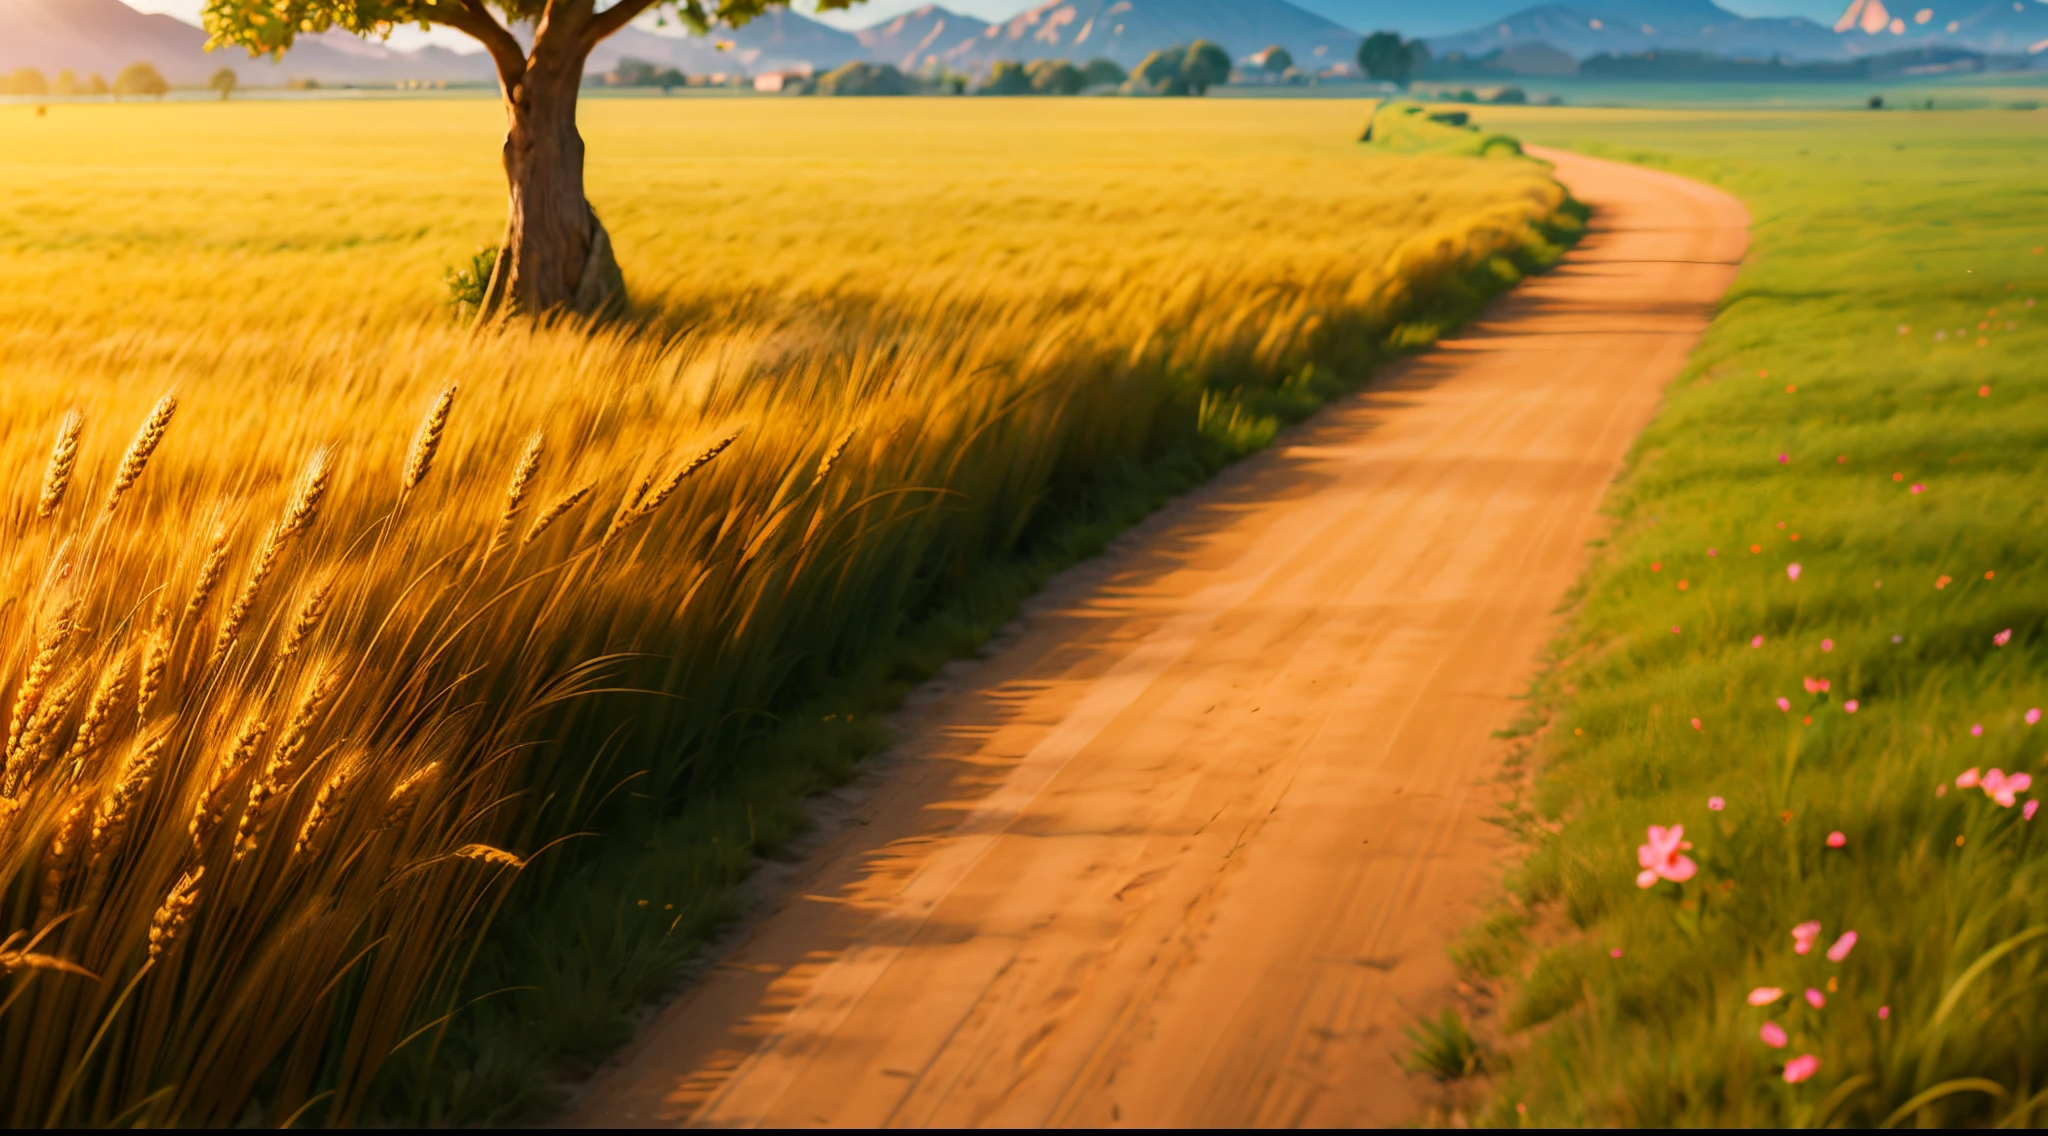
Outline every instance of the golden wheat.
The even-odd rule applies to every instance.
[[[47,462],[36,512],[38,519],[49,519],[60,507],[71,480],[78,452],[80,436],[83,429],[83,418],[75,411],[67,413],[60,423],[56,442]]]
[[[116,511],[121,496],[137,482],[150,458],[162,441],[177,407],[177,401],[174,396],[166,395],[160,399],[123,456],[105,502],[105,510],[110,514]]]

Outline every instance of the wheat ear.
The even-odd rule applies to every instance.
[[[199,898],[198,883],[205,871],[204,865],[198,865],[188,872],[175,884],[153,916],[149,932],[148,957],[153,962],[159,959],[175,945]]]
[[[224,818],[231,795],[232,782],[253,756],[268,732],[268,723],[252,718],[246,722],[232,745],[216,765],[190,820],[189,829],[195,848],[202,849]]]
[[[175,397],[166,394],[155,405],[150,415],[125,453],[105,502],[105,509],[110,514],[115,511],[123,493],[134,485],[142,474],[147,463],[161,442],[178,405]]]
[[[522,546],[531,543],[538,538],[561,517],[591,494],[595,488],[594,483],[584,485],[559,499],[538,517],[522,541]]]
[[[636,495],[637,501],[616,517],[601,543],[607,544],[639,520],[653,513],[674,493],[681,483],[717,457],[734,443],[739,435],[735,430],[675,472],[651,492],[644,491]]]
[[[113,785],[101,802],[92,826],[91,845],[95,864],[118,842],[124,833],[134,805],[153,777],[162,753],[170,739],[170,731],[163,730],[145,739],[137,739],[117,774]]]
[[[189,620],[201,612],[223,576],[228,558],[230,534],[224,525],[216,528],[211,540],[207,555],[202,562],[194,587],[183,614],[184,619]]]
[[[311,590],[279,650],[280,657],[289,658],[316,631],[329,605],[333,580],[331,575],[320,579]]]
[[[146,720],[148,707],[160,689],[167,671],[169,655],[169,639],[162,631],[152,631],[143,650],[137,690],[137,720]]]
[[[441,764],[437,761],[428,764],[402,779],[387,796],[386,812],[379,825],[380,830],[403,826],[411,817],[428,784],[437,779]]]
[[[501,548],[508,539],[519,514],[538,474],[544,451],[545,440],[542,432],[536,431],[530,438],[514,470],[507,492],[506,500],[492,545],[492,552]]]
[[[73,475],[83,426],[83,417],[76,411],[69,411],[61,421],[56,441],[46,468],[39,497],[37,515],[38,519],[47,519],[60,507]]]
[[[292,853],[294,857],[314,854],[323,829],[345,802],[348,791],[352,786],[356,770],[353,761],[340,764],[319,790],[297,836]]]
[[[451,385],[440,394],[414,438],[402,476],[402,489],[408,493],[421,482],[427,474],[442,438],[456,392],[456,387]]]
[[[75,762],[81,762],[106,737],[108,725],[120,700],[126,676],[126,658],[104,669],[66,757]]]
[[[823,483],[833,467],[842,455],[855,433],[855,427],[848,427],[837,438],[817,467],[810,489],[814,490]]]
[[[264,821],[264,807],[284,786],[296,758],[304,748],[315,722],[340,684],[340,670],[333,666],[320,671],[287,724],[283,735],[260,773],[251,783],[244,811],[238,825],[233,857],[238,862],[254,850]]]
[[[55,668],[62,649],[76,629],[76,600],[61,605],[45,631],[18,691],[9,727],[6,755],[10,760],[18,747],[21,735],[38,704],[42,693]]]

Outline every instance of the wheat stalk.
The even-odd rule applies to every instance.
[[[268,723],[252,717],[246,721],[235,741],[216,765],[189,823],[189,831],[195,847],[201,850],[224,818],[231,795],[231,786],[234,779],[247,764],[268,732]]]
[[[75,803],[67,810],[52,839],[45,860],[45,872],[42,890],[39,896],[36,923],[47,923],[59,910],[64,885],[78,856],[85,823],[90,814],[88,803],[82,800]]]
[[[122,494],[134,485],[141,475],[148,461],[161,442],[179,403],[174,396],[165,395],[155,405],[150,415],[125,453],[105,502],[105,509],[110,514],[115,511]]]
[[[508,537],[538,474],[544,451],[544,434],[537,430],[530,438],[515,467],[492,546],[494,552],[503,546]]]
[[[206,867],[202,864],[185,873],[173,887],[152,917],[148,940],[148,958],[153,962],[158,960],[175,945],[199,898],[198,883],[203,876]]]
[[[205,606],[224,574],[229,552],[230,535],[225,526],[218,526],[213,534],[207,555],[202,563],[191,595],[182,618],[189,620],[198,615]]]
[[[356,770],[354,762],[343,762],[321,787],[298,833],[292,853],[293,857],[315,854],[321,831],[345,802],[348,791],[352,786]]]
[[[26,724],[38,705],[42,692],[55,669],[60,653],[76,628],[76,600],[61,605],[43,635],[17,694],[8,732],[6,756],[11,762]]]
[[[171,735],[168,730],[162,730],[146,739],[138,739],[120,768],[112,786],[102,800],[95,816],[91,834],[91,845],[94,863],[98,863],[123,835],[134,804],[148,785]]]
[[[287,724],[283,735],[259,775],[251,783],[244,811],[238,824],[233,857],[238,862],[254,850],[264,821],[264,807],[281,790],[295,760],[304,747],[316,720],[340,684],[340,669],[328,666],[320,671]]]
[[[38,502],[37,519],[48,519],[60,507],[74,471],[83,424],[83,417],[76,410],[67,412],[60,425],[56,441],[46,468]]]
[[[849,427],[839,435],[818,466],[809,489],[814,490],[823,483],[833,467],[842,455],[856,431],[854,427]]]
[[[137,693],[137,721],[146,720],[148,707],[161,686],[168,667],[169,643],[167,636],[162,631],[152,631],[143,650]]]
[[[526,866],[527,861],[508,851],[485,844],[473,843],[459,848],[453,853],[456,857],[475,860],[486,863],[522,869]]]
[[[669,498],[684,481],[717,457],[735,442],[740,433],[735,431],[717,442],[676,471],[656,488],[649,492],[648,488],[651,482],[643,481],[639,491],[634,494],[630,504],[619,513],[601,541],[601,545],[607,545],[639,520],[653,513]]]
[[[522,541],[522,546],[531,543],[539,537],[562,516],[592,493],[595,487],[594,483],[584,485],[561,498],[539,516]]]
[[[428,784],[438,777],[440,763],[436,761],[422,767],[398,782],[387,797],[386,812],[379,826],[380,830],[403,826],[411,817]]]
[[[402,490],[409,493],[426,477],[442,437],[456,392],[456,387],[451,385],[441,393],[414,438],[402,476]]]
[[[279,541],[288,539],[305,530],[315,519],[320,504],[330,484],[332,472],[332,451],[325,446],[315,451],[302,475],[293,499],[276,531]]]
[[[84,684],[86,675],[81,671],[60,684],[46,697],[24,727],[19,739],[18,747],[10,752],[5,766],[4,785],[0,785],[0,791],[14,796],[40,773],[43,763],[37,760],[58,723],[65,715]]]
[[[314,585],[279,650],[280,658],[289,658],[316,631],[328,607],[333,580],[331,575],[322,578]]]
[[[65,758],[79,764],[104,739],[106,728],[120,699],[125,679],[125,658],[104,669]]]
[[[266,535],[248,577],[222,621],[212,648],[211,656],[217,660],[231,647],[260,595],[262,585],[275,566],[284,548],[288,535],[281,525],[271,529]]]

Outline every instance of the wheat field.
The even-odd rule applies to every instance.
[[[469,975],[492,918],[525,870],[710,792],[762,720],[833,681],[985,566],[1015,555],[1103,479],[1172,463],[1227,461],[1471,296],[1551,257],[1562,194],[1532,162],[1378,153],[1354,143],[1366,106],[1339,102],[652,100],[595,101],[584,108],[591,196],[617,241],[637,309],[604,328],[526,327],[473,337],[442,307],[442,272],[496,237],[502,193],[495,164],[501,113],[487,100],[16,107],[0,109],[0,568],[0,706],[8,731],[0,794],[0,1119],[10,1124],[344,1124],[364,1118],[394,1052],[427,1066],[472,1000]]]

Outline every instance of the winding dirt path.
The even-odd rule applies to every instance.
[[[1572,192],[1597,208],[1591,234],[1557,271],[1529,281],[1468,330],[1406,363],[1125,535],[1108,554],[1061,577],[992,652],[923,690],[899,723],[909,738],[842,811],[844,824],[784,880],[779,908],[761,916],[723,962],[658,1016],[570,1118],[581,1125],[1382,1125],[1413,1118],[1426,1097],[1397,1067],[1404,1025],[1449,1003],[1454,978],[1445,948],[1495,885],[1505,840],[1484,819],[1503,746],[1489,735],[1510,720],[1598,526],[1597,502],[1707,322],[1746,247],[1747,214],[1732,197],[1682,178],[1545,151]]]

